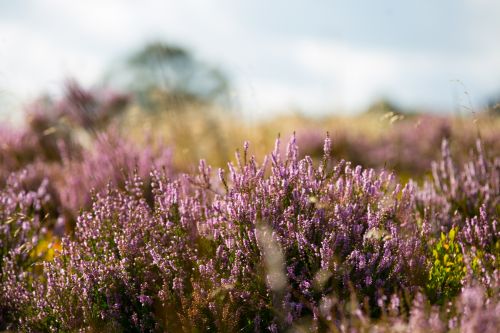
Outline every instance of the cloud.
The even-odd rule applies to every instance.
[[[379,51],[357,49],[345,44],[328,41],[306,40],[298,43],[294,53],[300,66],[318,80],[327,81],[332,95],[336,95],[346,107],[360,107],[366,98],[370,99],[375,97],[389,87],[397,78],[401,68],[399,59],[392,54]]]
[[[104,68],[98,56],[93,51],[70,48],[53,42],[38,31],[11,24],[2,24],[0,37],[3,45],[0,55],[0,86],[6,90],[14,92],[26,97],[31,96],[42,90],[54,91],[61,83],[65,77],[74,75],[87,84],[92,83]]]
[[[318,80],[322,80],[328,84],[332,95],[337,95],[342,102],[341,106],[349,108],[357,108],[364,107],[375,98],[384,97],[393,97],[404,105],[412,106],[443,108],[451,109],[454,102],[451,95],[456,86],[455,80],[461,80],[477,94],[476,99],[480,100],[483,96],[479,95],[487,91],[493,92],[500,82],[498,77],[490,74],[493,72],[500,73],[500,55],[498,51],[487,54],[477,52],[458,54],[451,57],[445,54],[436,54],[431,51],[412,52],[394,49],[380,49],[364,48],[336,41],[317,39],[308,39],[297,43],[295,53],[297,62],[303,69]]]

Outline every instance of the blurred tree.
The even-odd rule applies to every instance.
[[[378,114],[382,115],[386,114],[391,113],[395,115],[400,115],[404,113],[403,110],[394,103],[388,99],[384,98],[377,100],[370,105],[365,112],[368,114]]]
[[[119,74],[127,87],[135,94],[139,103],[145,108],[153,111],[174,110],[184,106],[196,104],[211,104],[217,102],[223,103],[227,101],[227,95],[229,84],[226,75],[219,69],[196,59],[190,52],[181,47],[161,42],[153,42],[134,53],[127,59],[125,66]]]
[[[499,95],[490,98],[487,103],[487,109],[489,114],[497,116],[500,115],[500,94],[497,94]]]

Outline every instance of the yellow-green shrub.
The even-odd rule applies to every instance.
[[[461,246],[455,238],[458,229],[455,227],[449,231],[448,235],[441,233],[440,239],[432,248],[431,264],[426,289],[429,299],[434,303],[443,303],[447,300],[451,299],[459,293],[462,286],[462,281],[466,272],[466,267],[464,263]]]

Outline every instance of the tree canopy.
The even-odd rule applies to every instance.
[[[222,70],[212,65],[198,59],[188,50],[180,46],[163,42],[151,42],[128,57],[120,74],[121,80],[136,96],[139,103],[148,110],[157,111],[173,109],[192,104],[208,104],[225,102],[229,86],[228,78]]]

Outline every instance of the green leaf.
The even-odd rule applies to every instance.
[[[450,242],[453,242],[456,234],[456,229],[454,228],[452,228],[449,233],[449,236]]]

